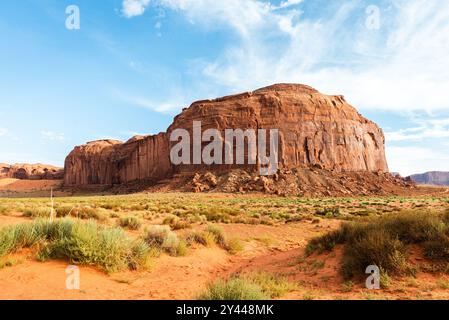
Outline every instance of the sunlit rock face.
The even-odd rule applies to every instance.
[[[251,170],[259,170],[259,164],[229,165],[218,165],[192,164],[176,166],[171,163],[170,150],[177,142],[170,142],[171,133],[177,129],[185,129],[193,136],[192,123],[199,120],[203,132],[209,129],[217,129],[224,134],[226,129],[258,130],[263,129],[279,129],[279,168],[306,168],[313,167],[340,172],[355,171],[387,172],[388,168],[385,155],[385,139],[382,130],[374,123],[361,116],[354,107],[348,104],[342,96],[333,96],[325,95],[308,86],[296,84],[278,84],[250,92],[216,99],[195,102],[176,117],[166,133],[150,136],[137,136],[125,143],[112,140],[95,141],[75,148],[65,160],[65,184],[69,186],[105,185],[120,184],[139,180],[153,182],[169,178],[174,174],[207,170],[212,171],[224,171],[240,168]],[[248,161],[248,151],[244,158]],[[204,147],[208,142],[202,142]]]

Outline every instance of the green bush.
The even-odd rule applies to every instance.
[[[141,228],[142,224],[141,220],[136,217],[132,216],[127,216],[129,217],[124,217],[120,218],[119,223],[120,226],[124,228],[127,228],[131,230],[138,230]]]
[[[264,273],[255,273],[247,275],[233,277],[227,280],[218,280],[208,286],[206,292],[199,297],[200,300],[266,300],[280,297],[291,291],[293,291],[298,287],[294,284],[290,283],[284,278]]]
[[[395,214],[344,224],[340,229],[318,238],[309,241],[306,251],[309,255],[315,252],[331,251],[338,244],[344,245],[344,250],[342,262],[342,272],[347,278],[363,274],[367,266],[376,265],[388,274],[405,272],[410,269],[407,260],[407,249],[409,245],[418,245],[422,247],[427,258],[436,261],[449,263],[449,213],[403,212]]]
[[[212,237],[215,243],[219,246],[227,251],[231,254],[235,254],[243,250],[243,246],[240,241],[241,240],[236,239],[232,239],[228,240],[225,235],[223,231],[220,227],[212,225],[209,225],[207,228],[205,233],[210,235],[208,237]]]
[[[71,206],[63,205],[61,206],[57,206],[55,210],[56,210],[58,218],[59,217],[66,217],[70,216],[73,210],[73,207]]]
[[[220,246],[224,248],[226,248],[226,239],[224,235],[224,233],[222,229],[218,227],[213,225],[209,225],[207,228],[207,232],[213,235],[214,238],[216,243]]]
[[[170,226],[172,230],[179,230],[191,228],[191,226],[189,222],[182,220],[176,216],[172,215],[164,219],[163,223],[164,225],[168,225]]]
[[[186,241],[188,245],[191,245],[195,243],[208,247],[212,246],[215,242],[215,236],[212,234],[208,232],[193,232],[186,237]]]
[[[214,222],[221,222],[226,223],[231,221],[231,217],[234,216],[238,215],[238,211],[235,210],[230,208],[216,207],[211,207],[207,208],[202,208],[200,211],[192,212],[194,214],[198,214],[198,215],[206,217],[207,221]]]
[[[34,218],[50,218],[51,208],[47,207],[37,207],[35,208],[26,209],[23,211],[23,215],[27,217]]]
[[[328,208],[320,209],[316,210],[315,214],[318,215],[327,217],[331,218],[335,217],[339,217],[341,215],[340,210],[340,208],[336,207],[334,208]]]
[[[347,278],[353,277],[354,275],[363,274],[368,266],[375,265],[389,272],[396,272],[405,271],[407,266],[407,255],[406,246],[400,241],[384,230],[380,229],[368,229],[366,233],[363,237],[352,239],[350,243],[347,243],[345,249],[343,257],[342,268],[343,275]]]
[[[262,287],[252,282],[245,279],[234,278],[227,281],[219,280],[208,286],[206,292],[202,294],[199,298],[201,300],[224,300],[228,301],[245,300],[267,300],[270,298],[263,291]]]
[[[151,247],[155,249],[161,250],[167,253],[172,256],[185,256],[187,253],[187,246],[185,241],[178,238],[177,234],[171,231],[171,229],[167,226],[151,226],[146,232],[144,237],[144,241]]]
[[[243,250],[243,246],[240,240],[238,239],[231,239],[227,241],[226,240],[226,244],[225,248],[230,254],[234,255]]]
[[[9,207],[5,206],[0,206],[0,215],[8,215],[11,211]]]
[[[169,233],[165,239],[162,245],[162,249],[166,252],[172,256],[185,256],[187,252],[187,248],[186,243],[182,240],[179,239],[176,233]]]
[[[254,273],[246,276],[251,280],[261,286],[264,293],[268,294],[272,298],[279,298],[283,296],[287,293],[293,291],[297,289],[297,284],[289,282],[286,278],[279,276],[263,272],[258,273]]]
[[[38,247],[38,259],[43,260],[50,258],[56,258],[69,259],[71,263],[77,264],[98,266],[109,272],[115,272],[126,268],[135,269],[141,266],[146,266],[149,256],[150,248],[140,240],[134,240],[130,238],[120,229],[113,229],[100,226],[95,221],[82,222],[82,221],[66,218],[52,222],[45,220],[37,220],[33,222],[5,228],[0,230],[0,257],[14,252],[23,248]]]
[[[449,261],[449,237],[446,235],[440,235],[423,243],[423,246],[425,251],[425,255],[428,259],[437,260],[442,260]]]
[[[155,225],[157,226],[152,226],[148,229],[147,229],[145,234],[144,239],[147,244],[152,247],[161,248],[164,242],[167,237],[171,232],[171,230],[169,226],[161,226]]]
[[[104,221],[108,219],[109,218],[109,214],[107,210],[102,208],[95,208],[87,206],[83,206],[85,207],[74,207],[72,210],[70,215],[73,217],[81,219],[94,219],[100,221]]]
[[[54,208],[55,213],[57,218],[71,217],[75,218],[88,220],[89,219],[94,219],[100,221],[106,221],[109,217],[109,212],[102,208],[95,208],[87,206],[74,207],[67,205],[59,205]],[[24,216],[35,218],[46,218],[50,217],[51,207],[33,207],[35,208],[24,209],[23,212]]]

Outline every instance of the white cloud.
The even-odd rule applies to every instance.
[[[399,0],[380,6],[381,29],[376,31],[367,29],[365,23],[367,17],[366,8],[373,3],[366,1],[346,1],[339,8],[330,2],[324,2],[320,16],[307,17],[299,9],[307,2],[300,0],[283,0],[278,6],[267,1],[249,0],[153,0],[154,5],[180,12],[194,25],[207,29],[230,28],[238,38],[226,47],[222,55],[211,61],[203,62],[199,79],[224,87],[233,92],[254,89],[261,86],[278,82],[295,82],[309,84],[326,93],[344,95],[359,109],[379,109],[397,111],[430,110],[449,110],[449,101],[442,92],[449,92],[449,1]],[[143,14],[150,0],[123,0],[123,12],[129,17]]]
[[[270,3],[253,0],[158,0],[158,3],[170,9],[182,12],[191,23],[209,28],[216,28],[226,26],[230,26],[235,30],[243,37],[248,37],[255,31],[257,27],[261,27],[269,21],[265,19],[270,14],[271,8]]]
[[[449,118],[429,118],[413,116],[410,120],[415,126],[386,133],[387,148],[386,148],[389,165],[392,171],[399,172],[403,175],[408,175],[433,171],[449,171],[449,152],[447,139],[449,136]]]
[[[53,141],[57,141],[61,142],[65,141],[65,135],[62,133],[58,133],[51,131],[42,131],[41,134],[45,139]]]
[[[150,0],[124,0],[122,6],[122,12],[124,16],[130,18],[135,16],[139,16],[143,14],[150,3]]]
[[[279,6],[272,6],[272,9],[277,10],[275,9],[280,9],[287,8],[292,6],[301,4],[304,1],[302,0],[285,0],[287,1],[282,1]]]
[[[130,97],[128,100],[129,102],[141,107],[149,109],[158,112],[164,113],[168,113],[174,110],[179,110],[181,104],[174,102],[169,101],[165,102],[160,102],[160,103],[152,101],[148,99],[139,97]]]
[[[435,150],[430,148],[418,147],[396,147],[387,147],[387,158],[390,169],[393,172],[398,172],[403,176],[408,176],[414,174],[422,173],[430,171],[449,171],[449,153],[439,150]]]
[[[449,1],[401,0],[393,1],[391,6],[379,7],[381,14],[381,29],[377,31],[366,28],[366,7],[360,5],[361,1],[346,2],[334,12],[323,10],[320,17],[306,18],[292,5],[303,5],[302,1],[297,0],[283,1],[278,7],[266,2],[251,0],[157,0],[158,4],[170,9],[182,12],[191,23],[206,28],[231,28],[240,39],[226,48],[224,53],[213,61],[207,62],[201,73],[215,83],[235,91],[247,90],[277,82],[296,82],[309,84],[326,93],[344,94],[350,102],[362,109],[407,110],[449,110],[449,102],[442,93],[449,92]]]
[[[395,25],[389,31],[385,47],[374,47],[381,55],[379,59],[374,59],[372,63],[356,71],[342,69],[324,70],[322,77],[317,81],[327,82],[326,87],[341,87],[341,91],[352,98],[357,105],[364,108],[408,111],[415,110],[433,111],[438,110],[449,110],[449,103],[443,93],[449,91],[449,36],[449,1],[435,1],[431,2],[419,0],[396,2],[402,5],[397,8],[397,14],[392,16]],[[333,86],[329,81],[335,81],[342,84]]]
[[[129,104],[161,113],[169,114],[176,113],[183,107],[187,106],[187,103],[179,98],[171,101],[157,102],[144,97],[128,95],[118,91],[115,91],[113,94],[119,99]],[[174,95],[178,97],[180,95]]]
[[[139,132],[132,131],[124,133],[127,135],[125,136],[147,136],[148,134],[149,133],[145,133]]]
[[[8,129],[4,128],[0,128],[0,137],[4,136],[8,134]]]
[[[418,126],[416,127],[401,129],[397,131],[387,132],[386,137],[387,141],[391,142],[406,141],[421,141],[425,139],[442,139],[449,138],[449,119],[415,119],[414,121]]]

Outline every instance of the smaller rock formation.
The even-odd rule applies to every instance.
[[[6,164],[0,164],[0,179],[8,178],[24,180],[59,180],[63,179],[64,175],[64,170],[65,169],[49,165],[39,164],[16,164],[12,165]]]

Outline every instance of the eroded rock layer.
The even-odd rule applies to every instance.
[[[384,146],[385,141],[383,132],[376,124],[364,118],[341,96],[330,96],[322,94],[308,86],[292,84],[279,84],[242,94],[215,99],[196,102],[177,116],[167,132],[152,136],[135,137],[125,143],[109,140],[92,142],[74,149],[66,159],[65,166],[65,185],[70,186],[105,185],[121,184],[136,181],[158,182],[180,172],[223,171],[240,168],[252,170],[258,169],[258,165],[230,166],[185,165],[181,166],[172,165],[170,159],[170,150],[176,143],[170,141],[170,134],[176,129],[187,129],[193,137],[192,127],[194,121],[201,121],[203,132],[212,128],[220,130],[223,136],[226,129],[278,129],[280,134],[279,147],[279,168],[284,169],[313,167],[331,171],[372,172],[388,172]]]

